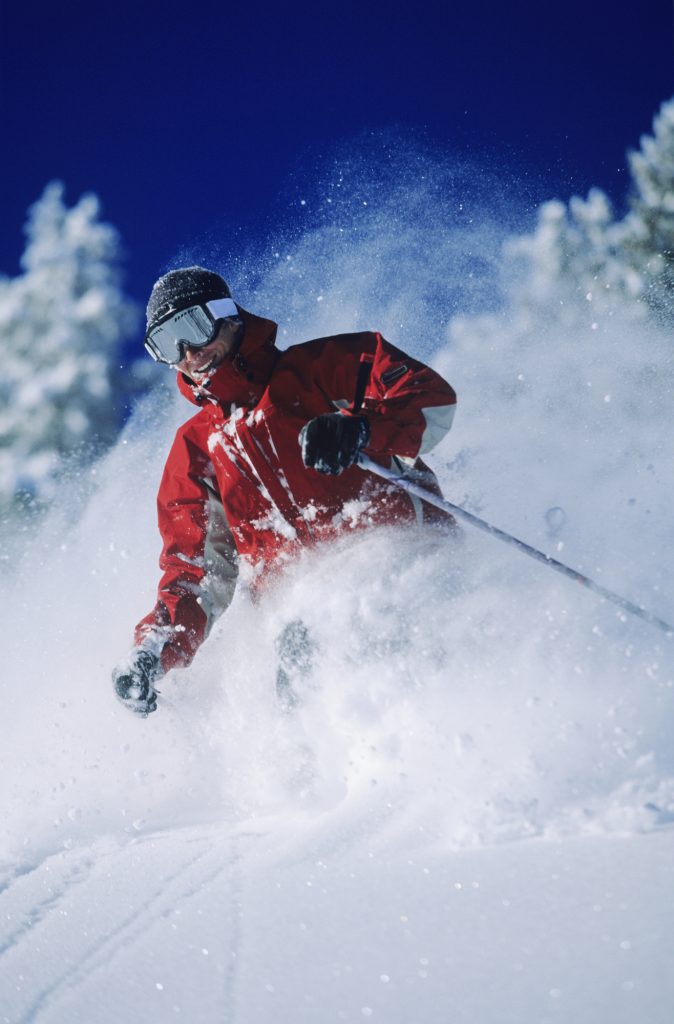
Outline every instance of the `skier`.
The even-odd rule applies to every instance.
[[[252,592],[257,593],[267,577],[303,546],[332,538],[345,530],[379,524],[453,522],[452,518],[357,467],[360,452],[412,475],[439,494],[438,482],[418,456],[433,447],[450,428],[457,399],[453,390],[438,374],[393,346],[377,332],[363,332],[316,339],[280,351],[275,345],[277,324],[246,311],[233,300],[227,282],[215,272],[196,266],[170,271],[155,283],[148,302],[145,347],[152,357],[176,370],[179,390],[199,411],[178,430],[166,463],[158,495],[158,516],[163,545],[157,604],[135,629],[134,648],[112,674],[116,693],[128,709],[145,716],[156,709],[158,680],[172,668],[189,664],[215,621],[232,599],[239,569],[245,570]],[[290,624],[291,641],[297,637],[298,623]]]

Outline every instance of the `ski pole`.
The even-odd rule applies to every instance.
[[[367,455],[361,454],[358,459],[360,467],[387,480],[411,494],[437,508],[450,513],[470,523],[477,528],[501,540],[589,589],[603,598],[615,604],[625,611],[657,627],[670,637],[674,636],[674,627],[645,609],[597,583],[590,578],[458,506],[435,495],[419,485],[388,468],[379,465],[371,460]]]

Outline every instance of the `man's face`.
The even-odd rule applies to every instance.
[[[185,347],[183,359],[175,365],[176,369],[196,381],[200,380],[214,370],[236,351],[243,333],[243,325],[238,321],[226,320],[221,323],[217,336],[206,346],[198,348]]]

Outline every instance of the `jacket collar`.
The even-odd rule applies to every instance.
[[[244,325],[243,339],[235,355],[225,360],[216,370],[212,376],[202,383],[196,383],[184,374],[177,374],[178,388],[185,397],[195,404],[200,405],[210,402],[223,405],[252,406],[256,405],[266,387],[280,352],[275,346],[277,324],[270,320],[254,315],[237,306]]]

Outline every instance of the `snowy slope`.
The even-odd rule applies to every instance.
[[[354,536],[300,560],[255,608],[242,589],[189,670],[165,679],[159,712],[146,721],[133,718],[111,698],[110,669],[128,646],[132,625],[153,605],[159,544],[154,525],[154,494],[174,426],[189,410],[161,391],[138,409],[116,449],[85,478],[72,481],[38,537],[14,536],[2,551],[6,572],[0,598],[4,629],[0,860],[0,1022],[192,1021],[249,1024],[271,1020],[506,1023],[672,1020],[674,753],[674,659],[671,639],[483,535],[467,532],[461,545],[394,529]],[[440,368],[458,389],[459,408],[453,433],[430,458],[449,496],[672,621],[672,362],[669,337],[630,318],[545,324],[523,339],[505,309],[498,320],[452,323],[439,295],[458,292],[466,266],[455,261],[466,234],[442,248],[442,211],[422,197],[405,225],[387,210],[339,245],[333,226],[303,236],[246,300],[250,308],[288,319],[288,342],[326,330],[375,325]],[[308,625],[316,655],[297,712],[285,716],[274,697],[275,640],[295,618]],[[475,226],[469,238],[488,283],[492,235]],[[433,263],[419,261],[421,232],[436,231]],[[394,252],[400,273],[392,280],[372,280]]]
[[[594,838],[528,842],[449,854],[423,849],[408,857],[379,846],[382,826],[367,813],[337,827],[270,821],[258,831],[199,826],[149,834],[126,843],[110,839],[49,857],[12,881],[2,897],[3,1020],[53,1022],[76,1021],[139,1024],[176,1019],[204,1022],[238,1021],[259,1024],[274,1020],[304,1022],[377,1020],[407,1024],[437,1021],[522,1023],[556,1021],[668,1024],[674,1004],[674,981],[668,967],[674,930],[674,906],[665,897],[674,883],[674,832],[629,839]]]

